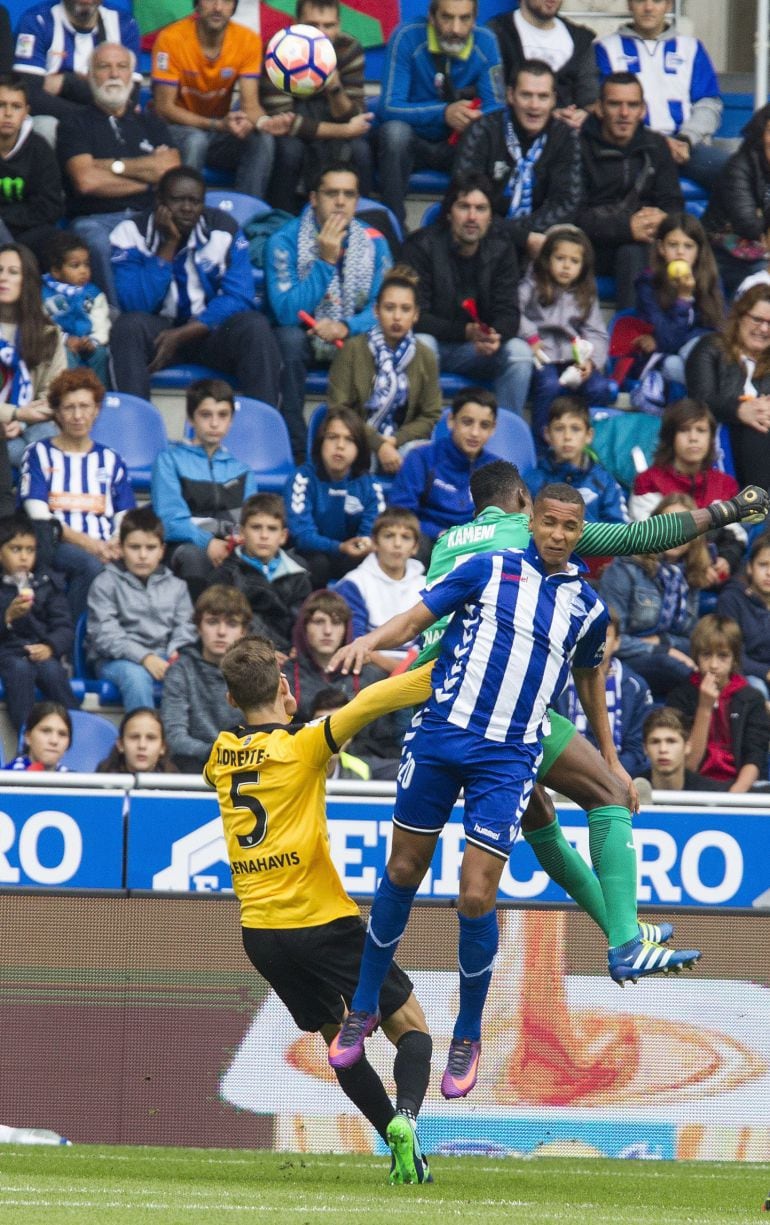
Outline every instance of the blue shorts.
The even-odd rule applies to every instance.
[[[428,714],[416,716],[405,738],[398,774],[396,802],[393,819],[395,825],[412,833],[434,836],[440,833],[450,816],[462,788],[464,792],[464,825],[466,841],[506,861],[517,836],[522,814],[529,800],[541,755],[540,745],[518,746],[495,743]]]

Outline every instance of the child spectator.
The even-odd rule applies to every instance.
[[[485,447],[494,433],[497,419],[497,402],[493,393],[480,387],[469,387],[454,395],[447,421],[448,437],[440,438],[423,447],[415,448],[406,458],[389,493],[388,502],[416,513],[420,523],[421,536],[417,557],[424,565],[428,563],[434,540],[448,527],[470,521],[475,513],[470,493],[470,480],[475,470],[499,458]]]
[[[222,379],[202,379],[189,384],[186,395],[186,414],[194,432],[191,441],[172,442],[156,459],[152,476],[151,501],[164,526],[173,572],[186,581],[194,600],[212,582],[216,571],[229,554],[231,540],[238,522],[240,509],[247,497],[257,492],[256,478],[252,469],[232,456],[222,444],[231,426],[235,409],[233,389]]]
[[[121,518],[135,503],[125,466],[120,456],[110,448],[92,440],[91,432],[100,408],[105,389],[92,370],[81,368],[62,371],[50,385],[49,398],[58,430],[54,437],[34,443],[25,452],[20,485],[20,498],[27,513],[37,521],[59,520],[61,539],[52,555],[55,568],[67,575],[69,600],[74,622],[86,610],[88,589],[92,580],[106,563],[118,557],[118,531]]]
[[[97,773],[175,773],[179,770],[169,755],[162,721],[157,711],[151,707],[138,707],[124,715],[120,722],[118,738],[108,756],[99,763],[96,769]]]
[[[230,587],[215,585],[203,592],[196,601],[193,618],[200,640],[182,648],[165,676],[161,712],[169,752],[182,773],[199,773],[207,760],[213,743],[220,731],[236,727],[239,721],[237,713],[226,701],[226,685],[220,670],[221,661],[228,648],[247,633],[251,619],[251,611],[243,594]]]
[[[739,671],[743,642],[740,627],[732,619],[709,613],[699,621],[692,632],[690,652],[698,670],[685,682],[675,687],[669,695],[668,704],[680,711],[691,724],[687,755],[688,765],[706,778],[727,783],[730,793],[746,793],[757,780],[767,780],[768,751],[770,747],[770,723],[762,696]]]
[[[363,419],[349,409],[341,408],[327,412],[314,438],[310,460],[301,465],[287,483],[285,494],[292,542],[309,568],[314,589],[325,587],[330,581],[339,579],[368,555],[372,547],[370,536],[375,517],[385,508],[381,486],[369,476],[370,454]]]
[[[607,712],[613,739],[621,764],[632,777],[643,769],[645,761],[642,739],[643,721],[652,704],[652,696],[646,682],[615,656],[620,640],[620,624],[616,613],[610,608],[610,623],[607,628],[604,657],[598,669],[604,678]],[[571,721],[574,725],[592,744],[596,742],[577,694],[574,680],[571,675],[567,685],[556,705],[557,710]]]
[[[280,652],[287,653],[291,648],[292,632],[300,607],[312,590],[310,574],[297,556],[281,547],[287,542],[286,509],[282,496],[272,493],[258,493],[247,499],[241,509],[240,524],[241,542],[216,572],[216,582],[224,584],[231,584],[244,594],[253,613],[252,632],[271,638]]]
[[[73,624],[60,576],[36,564],[36,539],[33,523],[22,514],[0,520],[0,614],[2,621],[0,632],[0,678],[3,682],[9,717],[17,733],[27,721],[37,688],[49,699],[67,708],[78,706],[62,663],[62,657],[70,651],[73,640]]]
[[[35,256],[23,244],[7,243],[0,246],[0,320],[3,329],[0,338],[0,421],[5,431],[11,463],[16,467],[20,465],[25,448],[40,439],[50,437],[56,433],[49,396],[49,387],[56,376],[66,368],[66,355],[62,335],[42,308],[40,274]]]
[[[342,644],[352,639],[352,614],[345,600],[334,591],[316,590],[303,602],[294,627],[291,658],[284,663],[282,670],[287,677],[298,707],[296,719],[301,722],[308,721],[314,698],[318,690],[329,686],[331,681],[345,692],[348,700],[365,684],[381,678],[382,672],[366,664],[359,675],[335,676],[331,678],[326,668],[333,655]]]
[[[708,779],[687,767],[687,734],[679,712],[670,707],[663,707],[652,711],[645,719],[642,732],[644,751],[651,765],[633,781],[646,780],[654,790],[676,791],[723,791],[727,789],[727,784]]]
[[[558,225],[548,230],[543,244],[531,267],[519,284],[520,334],[531,346],[535,364],[531,385],[532,429],[537,442],[543,438],[551,402],[567,388],[578,394],[590,405],[605,405],[611,402],[610,384],[603,371],[608,351],[608,334],[599,305],[594,272],[593,248],[587,236],[578,228],[570,225]]]
[[[419,521],[413,513],[397,506],[390,506],[376,519],[372,530],[373,552],[335,587],[337,594],[343,597],[352,611],[352,637],[358,637],[381,625],[391,617],[407,610],[416,603],[425,584],[424,567],[414,556],[419,545],[420,533]],[[373,664],[389,674],[405,656],[407,648],[413,644],[406,643],[403,650],[377,652],[370,657]]]
[[[706,586],[710,562],[707,546],[701,536],[692,541],[655,556],[638,556],[616,559],[603,571],[599,584],[599,592],[606,605],[614,609],[618,617],[621,634],[616,654],[647,682],[656,701],[664,700],[675,685],[689,676],[696,666],[689,654],[689,636],[697,620],[699,590]],[[672,513],[696,509],[693,500],[686,495],[673,494],[662,499],[652,514]]]
[[[50,271],[42,277],[42,299],[45,310],[66,337],[67,363],[70,368],[82,365],[90,367],[104,384],[108,384],[108,373],[110,322],[109,308],[106,296],[91,279],[90,253],[82,238],[73,231],[64,231],[54,237],[49,248]]]
[[[61,760],[69,748],[72,740],[72,723],[67,707],[57,702],[45,701],[34,704],[30,710],[23,736],[23,750],[3,769],[18,771],[66,771],[67,767],[61,765]]]
[[[416,273],[406,265],[398,265],[387,273],[379,290],[374,310],[377,322],[368,332],[350,338],[333,359],[329,376],[328,401],[330,408],[348,407],[364,418],[369,446],[382,472],[394,476],[404,460],[399,449],[408,444],[428,439],[441,413],[441,395],[436,357],[430,347],[415,339],[413,328],[419,317]]]
[[[594,459],[589,449],[594,433],[587,404],[576,396],[558,396],[550,405],[544,436],[549,448],[535,468],[528,471],[523,477],[533,497],[541,487],[551,482],[565,482],[575,487],[581,495],[585,504],[585,518],[587,522],[605,521],[616,522],[628,522],[628,513],[624,493],[614,477]]]
[[[653,326],[653,333],[637,337],[633,347],[648,358],[656,352],[662,355],[661,372],[666,380],[679,385],[681,394],[685,386],[685,361],[698,339],[709,331],[718,330],[724,321],[724,305],[715,258],[701,222],[687,212],[671,213],[661,222],[653,248],[652,267],[636,279],[636,315]]]
[[[715,468],[717,423],[706,402],[686,398],[667,405],[663,413],[658,444],[651,467],[636,476],[629,504],[630,517],[636,521],[649,517],[665,495],[688,494],[701,509],[715,500],[732,498],[739,490],[735,478]],[[707,586],[723,583],[739,566],[746,543],[746,531],[739,523],[710,534],[709,540],[713,558]]]
[[[120,524],[118,561],[111,563],[93,580],[88,594],[87,655],[98,676],[114,683],[120,691],[121,701],[126,711],[152,706],[154,699],[153,682],[164,680],[170,658],[197,636],[192,620],[193,611],[186,583],[174,576],[163,563],[164,535],[162,522],[149,505],[127,512]]]
[[[755,687],[767,701],[770,696],[770,538],[765,532],[752,543],[745,569],[745,582],[735,579],[726,584],[717,602],[716,611],[720,616],[733,619],[740,627],[743,638],[743,670],[749,683]]]

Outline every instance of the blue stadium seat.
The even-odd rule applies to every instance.
[[[217,370],[193,363],[186,363],[168,367],[154,373],[151,380],[151,385],[154,390],[186,390],[191,382],[205,378],[214,378],[223,379],[232,383],[231,377]]]
[[[83,694],[97,694],[99,706],[122,706],[120,690],[114,683],[106,679],[97,677],[87,659],[85,645],[87,625],[87,612],[80,615],[76,624],[72,659],[74,676],[70,682],[77,697],[79,691]],[[160,704],[162,693],[162,682],[154,682],[153,687],[156,706]]]
[[[614,277],[610,276],[600,276],[596,277],[598,296],[601,301],[614,301],[616,298],[616,282]]]
[[[320,425],[326,415],[328,407],[326,403],[320,403],[313,411],[308,424],[307,443],[307,452],[308,458],[311,456],[313,444]]]
[[[393,232],[397,237],[399,242],[403,242],[404,238],[403,230],[401,225],[393,212],[380,201],[365,197],[360,197],[357,205],[356,212],[359,213],[368,209],[375,209],[382,210],[388,216]]]
[[[305,395],[325,395],[328,387],[329,373],[329,366],[317,367],[309,369],[306,377],[305,390]]]
[[[217,208],[233,217],[237,224],[241,227],[254,216],[262,216],[271,211],[270,205],[256,197],[232,190],[220,189],[210,189],[206,191],[205,202],[208,207]]]
[[[236,458],[247,464],[254,470],[260,491],[271,491],[282,492],[286,481],[295,468],[287,429],[283,418],[276,408],[255,399],[237,396],[235,400],[236,411],[232,426],[225,439],[225,445]]]
[[[427,206],[421,218],[421,228],[432,224],[438,220],[441,209],[441,201],[436,201]]]
[[[438,194],[443,196],[449,186],[450,176],[444,172],[432,170],[418,170],[410,176],[408,189],[410,193],[434,195]]]
[[[86,772],[94,772],[97,766],[110,752],[117,738],[117,727],[102,715],[76,710],[70,712],[73,730],[72,744],[62,759],[62,763],[70,770]]]
[[[507,408],[499,408],[496,428],[488,443],[488,449],[499,457],[517,465],[522,473],[535,466],[536,460],[535,448],[531,431],[525,420]],[[433,440],[448,436],[447,421],[449,410],[444,410],[433,432]]]
[[[108,392],[105,396],[93,429],[94,440],[115,450],[123,459],[127,467],[132,487],[142,490],[149,490],[153,463],[159,452],[168,446],[168,438],[163,417],[155,406],[141,398],[126,393]]]

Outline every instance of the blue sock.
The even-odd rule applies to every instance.
[[[378,889],[371,909],[357,987],[351,1003],[351,1009],[372,1013],[378,1009],[380,990],[408,921],[412,905],[417,889],[400,887],[392,883],[386,869]]]
[[[469,918],[458,912],[459,936],[460,1007],[453,1035],[455,1039],[480,1040],[481,1018],[489,987],[498,946],[498,926],[496,910],[494,909],[479,918]]]

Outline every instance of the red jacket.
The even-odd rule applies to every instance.
[[[714,500],[731,498],[738,492],[739,486],[734,477],[715,468],[700,472],[693,476],[680,473],[671,466],[666,467],[654,465],[635,477],[632,493],[634,498],[649,494],[657,494],[662,497],[673,493],[691,495],[699,508],[705,507]]]

